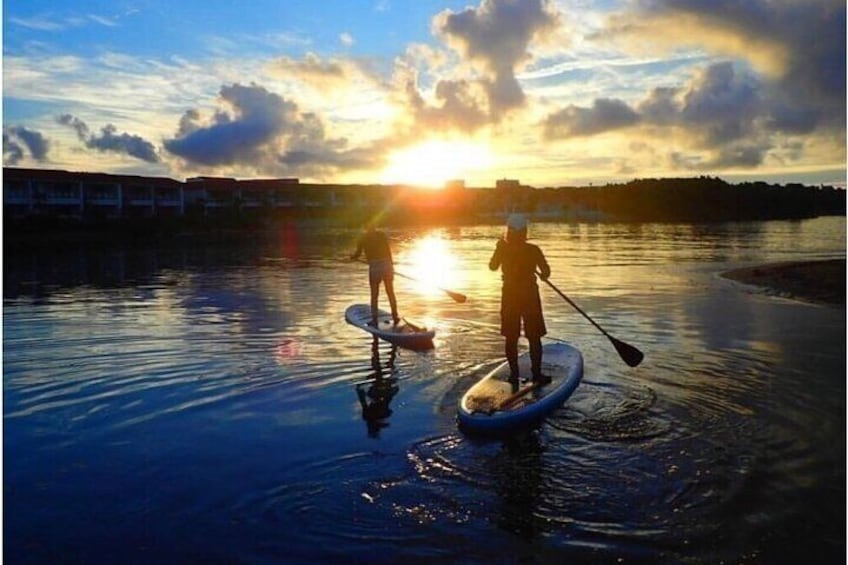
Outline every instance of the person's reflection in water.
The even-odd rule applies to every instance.
[[[372,344],[372,351],[371,362],[373,371],[373,381],[356,385],[357,394],[362,410],[362,416],[366,423],[369,437],[378,437],[381,429],[390,425],[386,420],[393,413],[388,405],[399,389],[395,379],[392,375],[397,351],[397,346],[392,345],[387,363],[383,366],[380,359],[379,344],[378,338],[374,337]]]
[[[494,459],[494,472],[496,479],[496,489],[501,498],[501,508],[497,523],[502,528],[528,540],[535,538],[544,528],[544,520],[537,515],[539,499],[542,494],[542,455],[544,448],[540,443],[537,433],[530,431],[505,439],[502,451]]]

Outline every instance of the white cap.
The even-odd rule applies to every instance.
[[[522,230],[527,228],[527,221],[524,215],[515,213],[509,215],[507,222],[507,228],[514,230]]]

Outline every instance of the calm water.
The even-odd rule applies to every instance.
[[[572,398],[535,433],[500,442],[465,437],[455,426],[456,401],[469,386],[501,361],[502,342],[496,330],[500,279],[485,266],[501,228],[485,227],[392,232],[398,271],[423,281],[397,280],[401,314],[437,328],[436,349],[421,354],[378,344],[342,320],[346,305],[368,300],[364,266],[338,260],[351,252],[355,232],[282,229],[277,240],[250,246],[88,250],[74,245],[48,253],[4,256],[3,362],[4,552],[7,563],[213,563],[332,562],[713,563],[843,562],[845,554],[845,308],[814,306],[767,295],[717,277],[723,270],[767,261],[845,257],[845,218],[826,218],[807,221],[708,225],[531,225],[531,238],[546,251],[553,270],[552,281],[617,338],[639,347],[647,357],[636,369],[627,368],[604,337],[549,288],[542,289],[550,335],[570,341],[584,352],[586,377]],[[458,305],[434,285],[465,293],[469,301]],[[369,386],[377,371],[394,380],[393,388]]]

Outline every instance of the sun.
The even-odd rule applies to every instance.
[[[472,174],[486,171],[491,166],[493,159],[487,145],[468,141],[428,140],[417,145],[399,150],[389,155],[389,163],[382,173],[380,182],[384,184],[402,184],[440,189],[450,180],[464,180]]]

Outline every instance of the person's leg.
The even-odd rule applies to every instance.
[[[533,381],[542,384],[547,384],[551,380],[549,376],[543,375],[542,369],[543,347],[542,349],[541,337],[547,333],[541,305],[541,300],[537,292],[530,296],[524,318],[525,334],[528,340],[530,352],[531,364],[531,369]]]
[[[545,384],[545,381],[550,382],[550,377],[542,374],[542,359],[543,353],[541,339],[540,337],[532,337],[528,339],[530,351],[532,373],[533,381]]]
[[[379,279],[372,277],[369,278],[370,292],[370,300],[372,323],[373,326],[377,327],[378,309]]]
[[[518,354],[518,336],[505,336],[504,347],[505,356],[509,365],[510,373],[509,381],[512,385],[514,391],[517,390],[519,379]]]
[[[383,280],[386,292],[389,302],[392,316],[395,324],[398,324],[400,320],[399,318],[396,298],[393,286],[393,273],[389,273]]]

